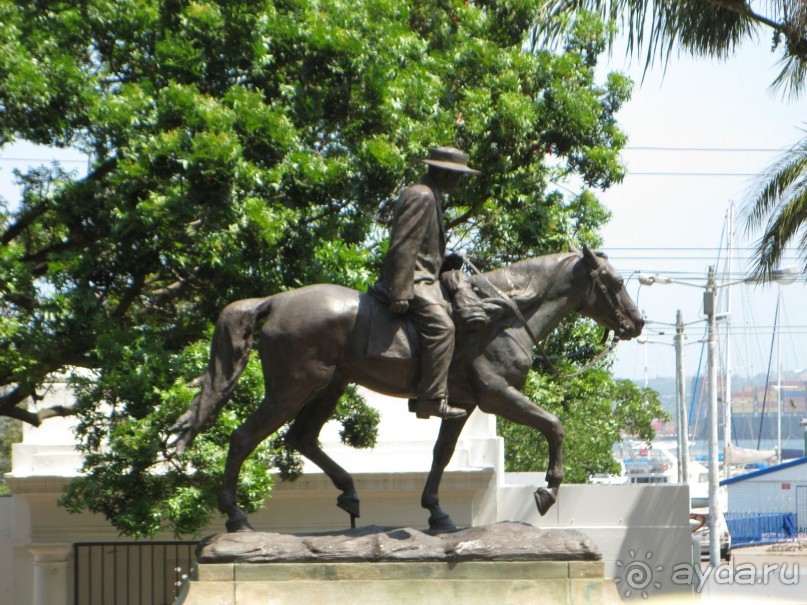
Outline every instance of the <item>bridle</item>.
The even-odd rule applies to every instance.
[[[613,351],[619,341],[619,337],[611,330],[606,330],[600,344],[607,344],[604,349],[582,367],[571,373],[561,373],[552,360],[577,356],[579,352],[553,358],[548,355],[541,341],[534,332],[515,301],[487,278],[473,263],[466,255],[460,254],[463,261],[513,312],[515,316],[522,324],[548,369],[552,374],[562,378],[570,378],[583,373],[592,368]],[[607,270],[607,266],[601,264],[588,272],[592,288],[597,288],[608,303],[617,320],[621,329],[626,331],[630,328],[623,313],[624,307],[615,298],[611,291],[602,280],[602,274]],[[550,282],[550,286],[555,282],[562,268],[555,272]]]
[[[593,289],[595,288],[599,290],[602,296],[607,302],[611,311],[615,317],[619,326],[622,331],[626,332],[631,328],[625,318],[624,307],[619,301],[614,294],[603,281],[602,275],[609,268],[605,265],[600,264],[598,267],[590,270],[589,275]]]

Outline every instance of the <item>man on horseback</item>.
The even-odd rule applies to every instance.
[[[410,401],[410,407],[420,419],[432,416],[451,418],[466,416],[465,410],[447,405],[447,379],[454,348],[455,327],[441,284],[440,276],[446,257],[446,232],[441,194],[451,194],[463,174],[476,175],[481,173],[467,165],[468,155],[458,149],[450,147],[438,147],[430,150],[429,158],[421,161],[429,166],[427,174],[417,183],[404,190],[396,202],[392,222],[390,244],[380,279],[370,291],[396,314],[409,314],[421,337],[420,379],[417,388],[417,398]],[[467,278],[456,266],[446,274],[445,284],[455,301],[455,309],[466,327],[478,327],[488,321],[483,309],[456,304],[468,298],[475,298]]]

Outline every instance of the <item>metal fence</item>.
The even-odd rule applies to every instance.
[[[175,601],[184,580],[188,577],[195,562],[195,552],[196,542],[117,542],[113,543],[78,543],[74,545],[74,605],[170,605]]]
[[[796,514],[792,513],[726,513],[725,517],[731,538],[732,547],[737,547],[784,542],[796,539],[800,533],[797,524]]]

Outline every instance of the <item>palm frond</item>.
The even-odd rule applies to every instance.
[[[775,91],[781,91],[784,97],[788,97],[792,99],[799,97],[807,88],[807,60],[802,57],[789,54],[785,54],[779,62],[782,67],[780,72],[774,81],[771,85],[771,89]]]
[[[742,0],[654,0],[650,2],[643,0],[550,0],[545,11],[545,18],[537,25],[534,40],[549,43],[557,40],[562,30],[559,19],[563,15],[585,11],[596,13],[604,19],[615,22],[626,34],[629,53],[645,54],[646,68],[658,60],[665,64],[676,50],[697,55],[723,58],[729,55],[743,39],[751,35],[756,24],[747,12],[727,9],[725,5],[739,2],[742,6]]]
[[[756,260],[752,269],[753,274],[763,280],[770,279],[773,271],[777,268],[785,249],[807,226],[807,137],[785,153],[759,177],[758,182],[745,203],[743,211],[746,232],[750,234],[761,231],[763,232],[755,247]],[[801,246],[807,245],[807,241],[802,237]]]

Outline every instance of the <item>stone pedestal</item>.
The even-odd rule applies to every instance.
[[[364,563],[336,563],[200,564],[196,579],[189,581],[176,605],[297,605],[309,603],[319,605],[344,605],[349,602],[364,605],[429,605],[437,603],[460,603],[464,605],[583,604],[621,604],[613,579],[605,579],[603,562],[519,561],[466,561],[457,563],[435,562]]]
[[[314,536],[293,536],[278,534],[223,534],[204,540],[199,549],[199,565],[194,578],[186,585],[176,605],[296,605],[308,603],[323,605],[354,603],[365,605],[456,603],[483,605],[621,603],[614,582],[604,577],[604,567],[597,549],[581,534],[573,530],[540,530],[525,524],[501,523],[444,534],[433,534],[411,529],[386,530],[372,527]]]

